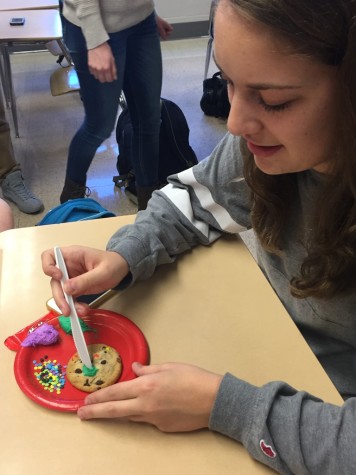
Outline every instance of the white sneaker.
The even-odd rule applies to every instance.
[[[1,183],[1,186],[4,198],[16,204],[20,211],[29,214],[37,213],[43,210],[44,206],[41,200],[39,199],[30,192],[26,186],[20,170],[15,171],[10,173],[5,177]]]

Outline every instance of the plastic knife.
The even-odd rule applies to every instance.
[[[64,290],[64,285],[65,281],[69,278],[65,262],[60,247],[54,247],[54,251],[57,267],[61,270],[62,274],[61,283],[64,294],[66,300],[69,305],[71,312],[70,314],[72,333],[75,345],[75,346],[82,361],[87,368],[92,368],[92,363],[84,337],[83,333],[77,313],[75,308],[74,301],[71,295],[67,294]]]

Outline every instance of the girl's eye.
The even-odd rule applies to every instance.
[[[290,101],[288,102],[277,104],[273,104],[273,105],[266,103],[261,97],[259,100],[259,104],[268,112],[279,112],[285,110],[289,107],[291,103]]]

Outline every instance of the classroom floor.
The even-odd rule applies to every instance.
[[[50,209],[59,204],[59,196],[63,187],[68,146],[73,135],[81,123],[83,116],[82,104],[78,92],[52,97],[50,89],[50,75],[59,67],[54,56],[48,51],[11,54],[11,61],[19,121],[19,139],[12,134],[16,158],[21,164],[26,182],[31,190],[44,201],[45,211],[36,215],[27,215],[21,212],[12,204],[16,227],[34,226]],[[207,38],[197,38],[162,42],[163,66],[164,70],[162,96],[172,100],[180,106],[185,114],[190,128],[190,143],[200,160],[207,156],[226,131],[226,121],[205,116],[201,110],[199,104],[202,93],[202,85],[207,43]],[[126,196],[123,189],[115,187],[112,178],[117,172],[116,168],[117,146],[114,132],[99,148],[89,171],[87,184],[91,190],[91,196],[117,215],[136,213],[137,208]],[[209,75],[216,71],[216,67],[211,60]],[[8,119],[13,132],[12,114],[8,110]]]

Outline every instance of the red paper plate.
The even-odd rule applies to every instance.
[[[75,413],[82,404],[84,399],[88,393],[83,392],[75,388],[65,379],[65,384],[58,395],[56,391],[50,392],[43,387],[35,376],[34,361],[38,362],[45,357],[51,361],[56,360],[59,365],[65,366],[76,351],[72,336],[65,333],[58,323],[58,316],[46,322],[55,327],[59,332],[59,340],[55,345],[31,347],[20,347],[16,354],[14,369],[15,376],[17,383],[24,394],[37,403],[50,409]],[[147,364],[149,360],[149,349],[145,337],[139,328],[127,318],[117,313],[99,309],[91,310],[89,315],[83,319],[89,327],[96,331],[84,332],[84,336],[87,344],[104,343],[116,349],[122,357],[123,371],[118,381],[127,381],[136,377],[131,368],[132,362],[137,361],[143,364]]]

